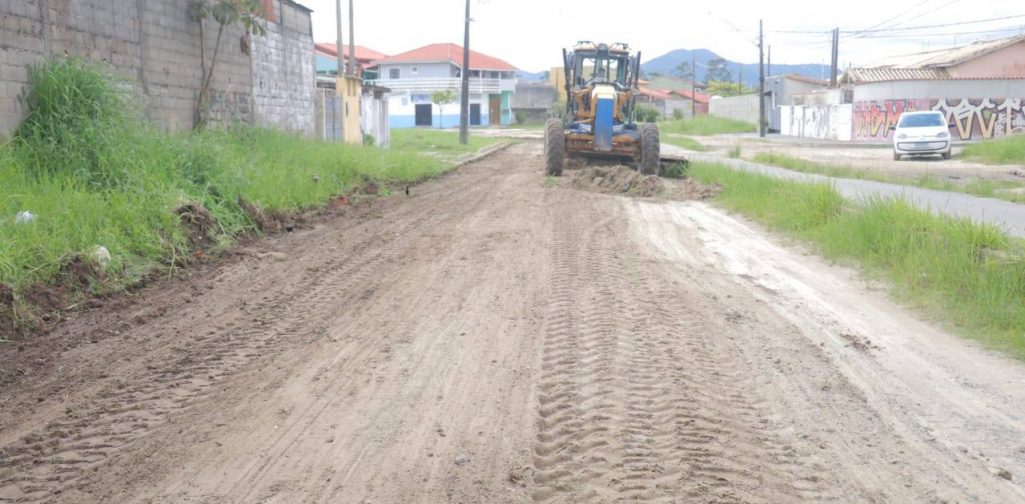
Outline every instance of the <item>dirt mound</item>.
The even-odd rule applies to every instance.
[[[208,248],[212,246],[216,243],[216,232],[217,224],[216,220],[208,210],[200,205],[193,203],[187,203],[175,209],[174,213],[178,215],[182,224],[187,228],[190,247],[194,250],[200,250]]]
[[[690,178],[686,179],[667,182],[666,198],[676,200],[695,200],[702,201],[711,199],[718,195],[723,188],[717,184],[707,185]]]
[[[570,181],[570,186],[576,189],[609,194],[623,194],[640,197],[648,197],[661,196],[665,191],[665,186],[658,176],[642,175],[626,166],[618,165],[612,166],[596,166],[583,169],[575,173]]]
[[[12,335],[15,333],[15,329],[14,308],[13,309],[14,299],[13,291],[8,285],[0,283],[0,335]],[[0,339],[4,339],[3,336],[0,336]]]
[[[721,190],[720,186],[703,184],[693,179],[669,180],[651,175],[643,175],[628,167],[620,165],[610,166],[591,166],[575,172],[569,182],[569,186],[576,189],[609,194],[621,194],[638,197],[656,197],[675,200],[707,200],[716,196]]]

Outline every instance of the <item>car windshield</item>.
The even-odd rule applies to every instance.
[[[917,114],[913,115],[905,115],[901,117],[900,123],[900,127],[925,127],[944,126],[945,122],[943,116],[936,114]]]

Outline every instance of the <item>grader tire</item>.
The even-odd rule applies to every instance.
[[[545,133],[545,147],[544,152],[546,173],[551,176],[561,176],[562,174],[565,162],[565,135],[563,122],[559,119],[550,119],[546,122]]]
[[[644,124],[640,126],[641,146],[641,153],[639,165],[639,170],[641,174],[648,175],[658,175],[660,166],[660,143],[658,126],[655,124]]]

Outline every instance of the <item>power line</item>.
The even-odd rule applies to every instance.
[[[880,33],[898,31],[910,31],[922,29],[942,28],[946,27],[967,25],[1021,18],[1025,17],[1025,14],[1018,14],[984,19],[929,25],[923,25],[872,30],[841,30],[842,34],[865,33]],[[786,34],[826,35],[832,32],[829,30],[774,30],[769,33]]]
[[[886,24],[906,14],[915,10],[919,7],[931,1],[932,0],[925,0],[910,9],[881,23],[865,29],[853,32],[849,38],[853,39],[862,38],[868,33],[872,33],[882,25]],[[962,0],[952,0],[930,11],[930,14],[937,12]],[[901,21],[894,24],[892,24],[882,29],[893,29],[901,24]]]
[[[965,35],[992,34],[1012,32],[1025,30],[1025,24],[1017,26],[991,30],[951,32],[928,34],[912,34],[866,35],[859,38],[868,39],[889,39],[894,40],[932,38],[960,36]]]

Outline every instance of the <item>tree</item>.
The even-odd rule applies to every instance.
[[[705,83],[716,81],[732,81],[732,74],[727,67],[727,63],[725,59],[719,57],[713,59],[708,62],[705,77]]]
[[[446,90],[442,91],[436,91],[431,93],[431,100],[434,104],[438,105],[440,114],[439,121],[439,128],[443,128],[443,120],[444,116],[443,111],[444,106],[454,102],[456,98],[455,93],[451,90]]]
[[[678,77],[684,79],[691,80],[695,78],[695,72],[692,66],[690,61],[681,61],[674,69],[674,74]]]
[[[547,70],[542,72],[540,77],[539,80],[542,81],[546,81],[550,80],[550,72],[551,71]]]
[[[706,85],[706,91],[709,95],[726,97],[731,96],[735,96],[755,93],[754,89],[748,87],[733,81],[709,81]]]
[[[237,25],[242,28],[243,34],[240,45],[246,52],[250,46],[250,35],[266,35],[266,29],[261,20],[265,14],[260,0],[190,0],[187,7],[190,20],[199,23],[200,50],[202,71],[200,91],[194,114],[196,128],[205,126],[207,119],[206,115],[209,102],[211,86],[225,28]],[[206,18],[213,18],[218,24],[217,33],[212,56],[207,63],[204,24]]]
[[[664,75],[660,72],[651,72],[648,76],[652,79],[656,79],[663,76]]]

